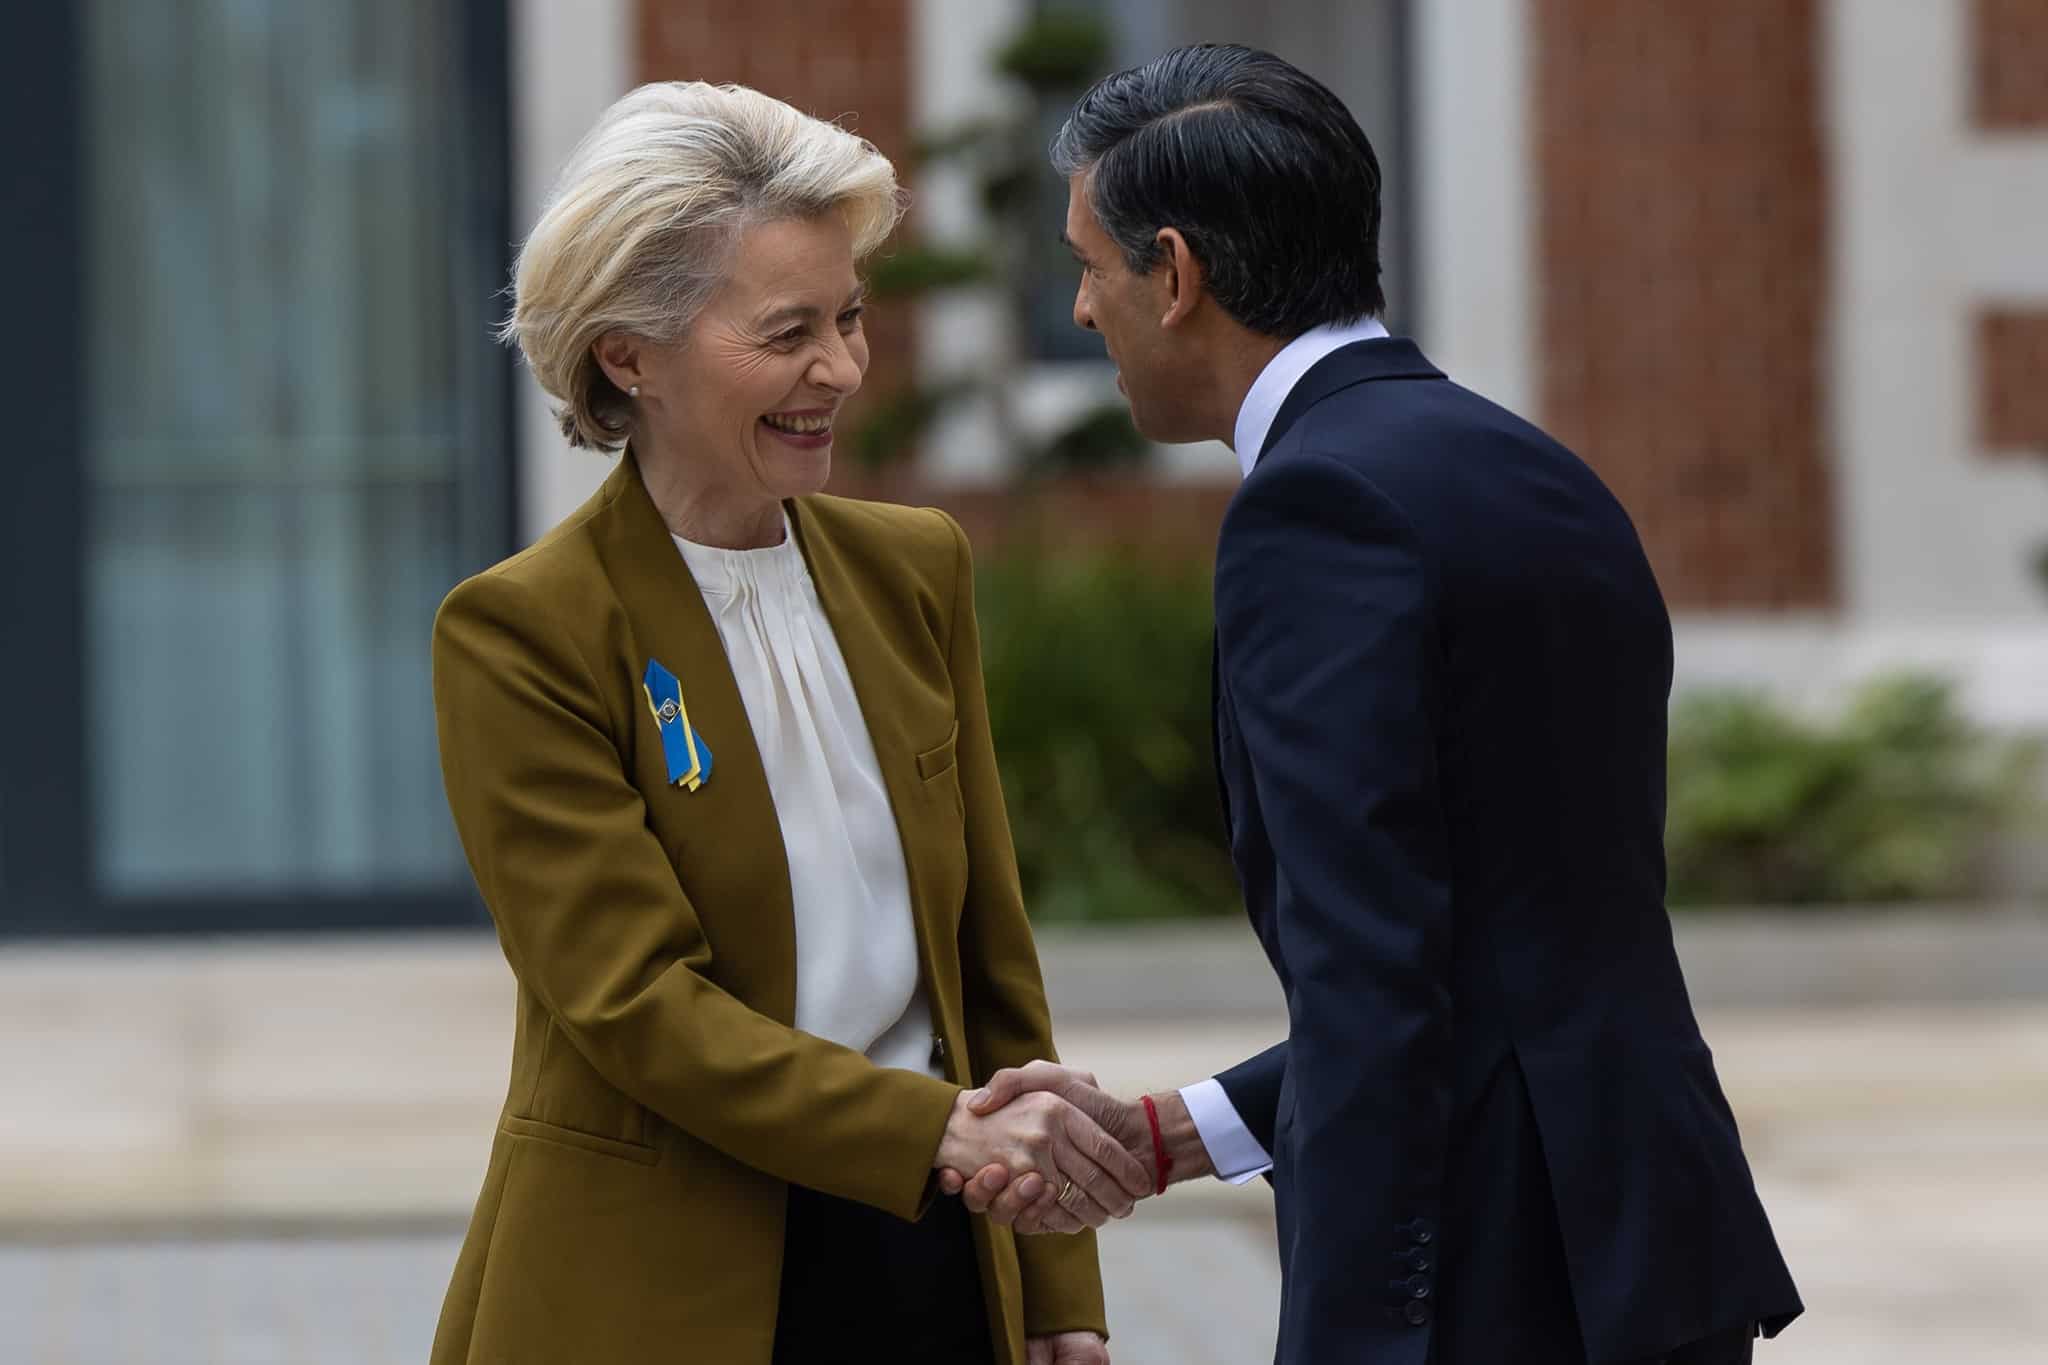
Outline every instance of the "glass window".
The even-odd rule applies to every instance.
[[[95,0],[85,22],[86,190],[83,482],[87,816],[93,893],[112,897],[452,890],[467,883],[440,789],[429,685],[431,613],[451,584],[507,547],[506,361],[489,336],[504,277],[502,105],[478,79],[474,5],[462,0],[190,0],[174,5]]]

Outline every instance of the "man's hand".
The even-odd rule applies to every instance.
[[[978,1095],[964,1092],[956,1101],[933,1165],[942,1171],[981,1170],[990,1167],[1026,1174],[1044,1191],[1048,1207],[1041,1215],[1043,1230],[1069,1233],[1100,1226],[1111,1217],[1128,1217],[1137,1198],[1151,1189],[1151,1178],[1142,1164],[1076,1107],[1058,1095],[1042,1092],[1020,1095],[1011,1092],[1012,1103],[974,1105]]]
[[[1027,1340],[1026,1365],[1110,1365],[1110,1357],[1103,1339],[1092,1332],[1080,1331],[1033,1337]]]
[[[1154,1192],[1155,1159],[1149,1122],[1140,1102],[1121,1101],[1101,1090],[1093,1074],[1041,1060],[998,1072],[980,1094],[968,1097],[973,1111],[994,1112],[1023,1096],[1043,1092],[1065,1100],[1114,1140],[1139,1164],[1147,1179],[1139,1198]],[[1058,1189],[1031,1172],[991,1162],[968,1180],[962,1167],[941,1169],[941,1189],[960,1195],[969,1209],[1023,1234],[1071,1230],[1059,1216]],[[1213,1169],[1176,1092],[1159,1101],[1162,1124],[1175,1165],[1175,1180],[1207,1174]]]

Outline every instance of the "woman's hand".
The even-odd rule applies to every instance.
[[[1138,1199],[1151,1191],[1150,1175],[1135,1158],[1078,1108],[1058,1095],[1040,1092],[1021,1095],[994,1113],[979,1116],[970,1106],[970,1092],[957,1097],[932,1166],[939,1170],[978,1171],[995,1164],[1016,1175],[1035,1171],[1057,1195],[1057,1206],[1042,1224],[1045,1231],[1070,1232],[1099,1227],[1110,1218],[1128,1217]]]
[[[1080,1331],[1029,1338],[1027,1344],[1026,1365],[1110,1365],[1110,1358],[1104,1339],[1092,1332]]]

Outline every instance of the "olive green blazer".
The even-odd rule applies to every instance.
[[[904,843],[922,969],[949,1079],[875,1067],[861,1054],[794,1029],[794,933],[786,857],[763,768],[714,622],[627,453],[596,495],[536,545],[454,589],[435,621],[432,671],[445,784],[460,837],[519,987],[511,1081],[476,1212],[453,1275],[432,1353],[433,1365],[769,1364],[777,1305],[787,1183],[796,1183],[914,1219],[933,1195],[931,1164],[956,1094],[1000,1068],[1054,1055],[1041,977],[1023,907],[984,701],[967,541],[946,514],[818,496],[791,500],[788,513],[861,702]],[[997,1359],[1021,1365],[1026,1335],[1106,1327],[1093,1238],[1019,1239],[977,1217],[974,1234]],[[695,792],[671,784],[642,675],[652,658],[679,676],[690,721],[714,752],[713,775]]]

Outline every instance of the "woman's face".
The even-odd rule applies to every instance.
[[[814,219],[765,223],[743,230],[727,281],[675,346],[639,345],[638,410],[643,415],[635,446],[675,458],[702,494],[752,500],[781,499],[819,491],[829,476],[835,420],[841,405],[859,388],[870,357],[862,326],[862,288],[855,271],[850,228],[837,214]]]

